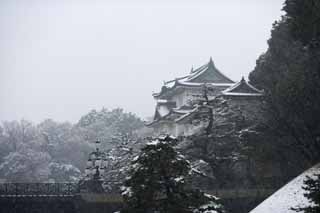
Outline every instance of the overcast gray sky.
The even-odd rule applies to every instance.
[[[142,117],[153,115],[155,103],[151,95],[153,91],[158,91],[165,81],[188,73],[192,66],[197,67],[207,62],[212,55],[217,68],[235,81],[248,74],[254,68],[257,57],[267,49],[267,40],[270,36],[270,30],[274,21],[280,18],[283,0],[139,0],[0,0],[0,120],[26,119],[38,122],[46,118],[52,118],[59,121],[70,121],[75,122],[83,115],[92,109],[121,107]]]

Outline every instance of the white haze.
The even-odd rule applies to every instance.
[[[168,0],[155,1],[147,0],[10,0],[0,0],[0,120],[25,119],[40,121],[46,118],[52,118],[59,121],[67,120],[75,122],[84,114],[93,109],[121,107],[143,117],[152,116],[154,108],[154,101],[151,94],[161,88],[164,80],[168,80],[188,73],[192,66],[197,67],[207,62],[211,55],[218,69],[234,80],[239,80],[243,75],[247,77],[248,73],[254,68],[257,57],[266,50],[272,24],[275,20],[280,19],[283,0]]]

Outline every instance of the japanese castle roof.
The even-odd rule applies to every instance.
[[[156,113],[154,117],[154,120],[149,123],[146,124],[146,126],[153,126],[153,125],[158,123],[159,122],[163,122],[170,121],[170,122],[190,112],[192,110],[182,110],[174,108],[172,110],[171,108],[167,114],[163,116],[159,116],[159,115],[156,109]]]
[[[209,61],[209,62],[202,66],[194,70],[192,69],[190,73],[188,75],[181,77],[175,79],[170,81],[165,82],[164,85],[159,93],[154,93],[153,96],[157,98],[170,91],[177,87],[200,87],[205,83],[214,86],[230,87],[235,83],[216,68],[212,59],[211,57]]]
[[[221,92],[219,96],[228,97],[259,97],[264,95],[263,91],[259,90],[249,83],[243,78],[238,82],[229,87]],[[186,121],[191,118],[192,118],[193,115],[201,110],[201,107],[197,106],[181,106],[180,108],[176,108],[174,107],[168,108],[168,112],[165,116],[161,116],[157,115],[157,109],[156,112],[156,116],[155,114],[154,119],[153,123],[154,123],[161,120],[165,120],[167,121],[171,119],[173,121],[178,123],[182,123]],[[162,101],[166,102],[165,100]]]
[[[211,87],[219,88],[219,92],[218,96],[222,96],[227,98],[240,97],[248,98],[251,97],[258,97],[263,96],[264,93],[253,86],[249,83],[243,78],[239,82],[235,83],[216,68],[211,57],[209,62],[202,66],[194,70],[192,69],[188,75],[169,81],[165,82],[159,93],[154,93],[153,95],[157,100],[157,106],[155,111],[154,118],[152,122],[147,124],[147,126],[151,126],[156,125],[160,122],[174,122],[181,123],[188,122],[189,119],[192,119],[193,115],[203,108],[199,106],[189,106],[185,105],[178,108],[176,108],[176,103],[169,99],[178,92],[186,88],[201,88],[205,85]],[[161,106],[161,110],[159,110]]]
[[[222,91],[222,95],[225,96],[261,96],[263,95],[263,91],[261,91],[256,88],[249,83],[243,78],[240,81],[232,86]]]

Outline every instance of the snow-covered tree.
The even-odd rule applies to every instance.
[[[20,147],[25,145],[25,144],[29,143],[35,139],[37,134],[36,127],[30,122],[26,120],[23,120],[19,121],[6,121],[2,123],[3,129],[3,133],[5,141],[10,145],[10,151],[17,151]]]
[[[166,136],[155,139],[148,143],[142,149],[140,154],[133,160],[129,174],[122,188],[122,192],[125,202],[125,209],[121,212],[179,212],[183,213],[192,212],[198,213],[203,212],[223,212],[222,207],[214,196],[207,195],[199,190],[192,189],[188,183],[189,177],[192,171],[192,169],[185,157],[175,150],[174,146],[178,140],[170,136]]]
[[[68,122],[59,123],[51,119],[47,119],[36,125],[29,121],[24,120],[18,121],[5,121],[0,124],[0,162],[1,168],[0,173],[0,177],[9,182],[16,181],[24,181],[28,182],[47,181],[51,180],[58,182],[73,181],[80,177],[80,172],[84,173],[88,155],[93,147],[92,142],[98,139],[102,142],[102,149],[108,152],[108,156],[110,160],[106,175],[106,182],[110,180],[120,180],[124,177],[126,169],[122,169],[128,164],[133,156],[131,151],[137,137],[136,130],[143,126],[143,122],[134,114],[125,112],[121,109],[108,110],[104,109],[100,111],[93,111],[82,117],[78,123],[74,125]],[[38,178],[39,172],[43,174]]]
[[[52,163],[49,163],[50,174],[49,179],[54,180],[54,182],[76,182],[78,181],[80,176],[81,176],[81,171],[77,168],[74,166],[70,164],[60,163],[54,162],[50,162]]]
[[[302,188],[308,192],[303,196],[307,197],[311,204],[310,206],[303,208],[299,208],[295,209],[299,212],[310,213],[319,213],[320,211],[320,174],[316,174],[315,177],[307,177],[307,178],[304,183],[305,183],[305,186]]]
[[[187,143],[181,145],[181,151],[185,152],[193,165],[198,164],[199,160],[201,160],[202,164],[206,164],[211,171],[209,177],[216,187],[226,184],[230,185],[232,181],[234,182],[235,177],[239,177],[239,175],[235,175],[233,169],[236,164],[243,159],[243,157],[240,152],[240,145],[239,132],[243,129],[251,125],[245,118],[243,114],[237,105],[232,105],[222,97],[216,97],[209,100],[206,91],[211,88],[204,87],[204,98],[199,101],[197,109],[194,113],[192,123],[202,122],[205,124],[202,130],[186,138]]]
[[[123,182],[127,176],[130,168],[130,163],[133,159],[135,157],[139,154],[141,148],[145,143],[144,139],[138,138],[128,137],[125,135],[118,134],[113,137],[112,148],[106,151],[106,155],[107,163],[105,171],[103,175],[104,179],[104,186],[106,190],[111,191],[118,191]]]
[[[47,153],[43,152],[39,152],[33,149],[29,148],[25,148],[18,151],[9,153],[4,159],[3,163],[0,164],[0,173],[2,178],[9,180],[12,182],[44,182],[48,180],[50,173],[49,167],[48,166],[51,158]]]
[[[88,154],[92,149],[91,145],[85,138],[86,132],[82,128],[78,128],[71,124],[67,122],[59,123],[54,121],[50,119],[48,119],[37,125],[38,131],[38,135],[37,140],[40,145],[41,143],[41,150],[48,153],[52,158],[52,163],[58,163],[62,165],[68,165],[70,164],[81,170],[84,170]],[[69,179],[68,177],[65,181]]]
[[[109,142],[113,135],[118,134],[131,136],[134,132],[136,130],[143,127],[143,123],[141,119],[131,113],[124,112],[124,109],[118,108],[111,110],[107,110],[106,108],[102,108],[100,111],[92,110],[87,115],[82,116],[77,125],[78,127],[82,127],[88,131],[87,135],[89,140],[94,141],[97,137],[102,141]]]

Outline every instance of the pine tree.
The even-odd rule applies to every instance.
[[[286,13],[280,21],[276,21],[271,32],[271,37],[268,42],[269,48],[258,60],[254,71],[250,73],[250,80],[257,88],[264,89],[266,96],[266,108],[268,108],[268,119],[271,122],[268,125],[275,135],[282,138],[279,143],[289,151],[300,154],[300,156],[292,159],[300,161],[306,160],[310,166],[316,163],[320,160],[320,130],[320,120],[319,116],[313,116],[320,114],[320,59],[320,4],[319,0],[286,0],[283,9]]]
[[[312,213],[320,213],[320,174],[318,174],[313,177],[314,178],[308,177],[304,182],[305,186],[302,188],[307,191],[307,193],[303,195],[308,198],[309,201],[311,201],[312,205],[302,208],[294,208],[297,212]]]
[[[307,207],[304,212],[307,213],[320,213],[320,174],[317,174],[315,179],[312,178],[308,178],[305,182],[306,186],[307,185],[304,189],[308,191],[308,193],[304,195],[316,205],[308,207]]]
[[[287,22],[288,22],[291,33],[295,39],[300,41],[304,44],[310,44],[310,42],[314,42],[317,39],[319,43],[320,35],[320,12],[319,14],[320,6],[320,0],[286,0],[285,5],[283,9],[286,13]]]
[[[230,183],[239,184],[239,175],[234,173],[234,165],[244,159],[240,152],[241,149],[240,144],[239,135],[242,130],[248,128],[252,123],[243,114],[239,106],[230,103],[228,100],[221,96],[217,96],[209,99],[209,95],[214,92],[209,85],[204,85],[203,90],[202,97],[196,104],[197,110],[193,111],[193,116],[190,124],[196,123],[194,124],[203,123],[204,128],[187,138],[192,142],[185,146],[183,150],[188,153],[188,157],[190,157],[191,161],[200,159],[206,163],[212,172],[212,176],[205,178],[210,178],[212,183],[210,183],[216,187],[224,187],[225,184],[230,187]],[[253,111],[251,114],[255,114]]]
[[[153,212],[166,213],[170,212],[183,213],[193,212],[198,213],[205,212],[211,210],[214,212],[223,212],[221,205],[217,203],[217,199],[213,196],[207,195],[200,191],[192,189],[188,184],[188,177],[191,171],[191,166],[187,160],[172,147],[177,141],[176,139],[168,136],[164,137],[158,138],[146,145],[142,150],[141,154],[134,159],[132,163],[132,167],[129,176],[126,180],[122,189],[125,202],[125,208],[122,212],[138,213]],[[209,205],[202,206],[207,203]]]

